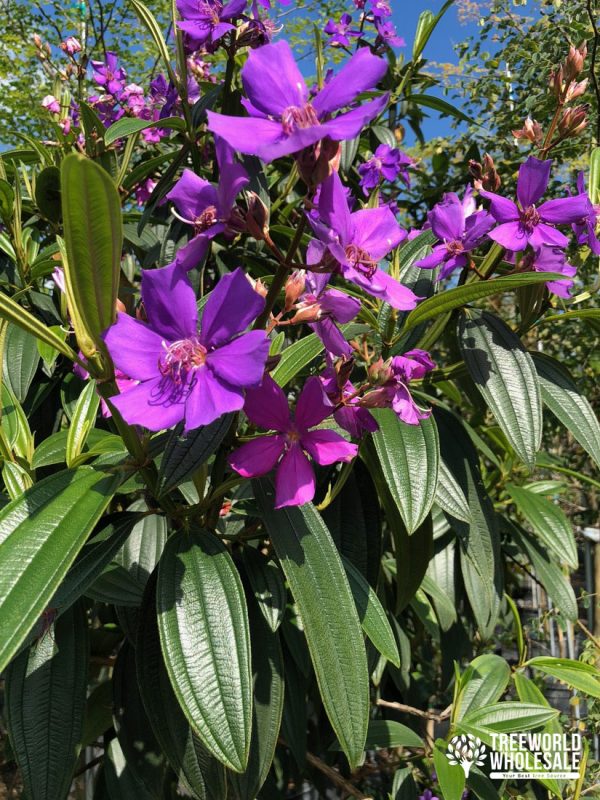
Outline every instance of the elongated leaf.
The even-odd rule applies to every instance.
[[[274,510],[273,506],[274,490],[269,479],[260,479],[253,482],[266,527],[299,609],[312,661],[326,712],[351,765],[356,765],[361,759],[366,735],[369,711],[369,697],[367,661],[359,618],[342,563],[329,533],[320,516],[311,504]]]
[[[426,743],[410,728],[398,722],[389,720],[370,720],[365,745],[365,749],[397,748],[399,747],[418,748],[424,748]],[[329,750],[340,750],[339,742],[336,741],[330,746]]]
[[[233,771],[242,772],[247,764],[250,744],[252,709],[252,689],[249,632],[246,605],[239,575],[226,548],[215,536],[207,531],[200,531],[193,534],[177,533],[169,539],[159,565],[157,604],[161,645],[170,679],[180,704],[189,721],[211,753]]]
[[[77,606],[72,608],[46,630],[37,644],[22,653],[11,664],[6,673],[6,708],[11,743],[29,800],[65,800],[69,791],[81,744],[86,696],[89,651],[87,622],[83,607]]]
[[[436,489],[435,500],[442,510],[447,512],[455,518],[465,522],[471,522],[471,515],[467,501],[461,488],[443,459],[440,459],[438,482]]]
[[[454,106],[441,98],[429,95],[421,94],[410,94],[407,99],[412,102],[420,106],[424,106],[438,111],[444,116],[450,116],[469,123],[475,124],[474,120]]]
[[[225,767],[211,756],[194,731],[180,707],[172,687],[162,655],[156,610],[156,594],[157,574],[155,571],[148,582],[141,609],[136,641],[136,666],[139,689],[146,712],[154,733],[175,772],[196,800],[224,800],[226,794]]]
[[[443,800],[461,800],[462,795],[465,787],[465,775],[463,769],[459,766],[455,765],[451,765],[447,757],[447,742],[441,739],[435,741],[433,753],[433,759],[437,777],[441,790]]]
[[[506,489],[515,503],[519,511],[531,526],[536,534],[547,547],[554,552],[558,559],[566,563],[573,568],[577,568],[578,562],[577,546],[573,529],[565,514],[557,504],[546,498],[528,490],[523,487],[518,487],[512,484],[507,484]]]
[[[8,324],[4,346],[3,378],[6,379],[16,398],[23,403],[36,372],[40,358],[35,336],[12,324]]]
[[[130,0],[131,3],[138,17],[150,34],[155,44],[172,83],[177,87],[177,78],[172,69],[168,50],[161,28],[153,15],[144,3],[139,0]]]
[[[0,318],[12,323],[25,331],[30,333],[38,339],[51,347],[68,358],[72,361],[76,360],[77,355],[74,350],[65,343],[63,339],[56,335],[50,328],[13,300],[2,292],[0,292]]]
[[[90,467],[81,467],[77,469],[60,472],[41,481],[0,511],[0,560],[2,567],[0,574],[0,671],[6,666],[38,619],[51,599],[85,541],[119,485],[120,478],[108,475]]]
[[[90,380],[82,392],[75,407],[67,435],[65,455],[67,466],[72,467],[81,453],[91,430],[94,426],[97,414],[100,399],[96,391],[96,383]]]
[[[542,412],[540,390],[533,361],[524,348],[520,340],[500,318],[486,312],[469,312],[468,316],[462,316],[459,328],[460,345],[468,370],[507,438],[523,462],[532,470],[535,464],[535,455],[541,444],[542,426]]]
[[[470,712],[497,702],[507,688],[511,674],[510,666],[502,657],[492,654],[485,654],[474,659],[469,666],[461,681],[461,689],[454,714],[455,721],[459,721],[464,717],[468,716]]]
[[[432,419],[421,420],[420,425],[409,425],[400,421],[392,409],[375,409],[373,413],[379,425],[379,430],[371,435],[384,476],[397,508],[409,534],[413,533],[422,523],[429,512],[433,503],[438,480],[439,458],[439,445],[436,425]]]
[[[564,658],[537,657],[527,661],[527,666],[551,676],[579,690],[585,694],[595,698],[600,698],[600,676],[597,668],[591,664]]]
[[[249,608],[249,615],[252,640],[252,662],[254,678],[254,693],[252,735],[248,767],[242,775],[233,774],[231,778],[238,800],[255,800],[268,775],[273,759],[282,721],[284,697],[284,669],[283,658],[278,634],[272,631],[257,606],[256,602],[250,601]]]
[[[581,308],[545,316],[539,323],[539,324],[558,321],[576,319],[583,319],[600,320],[600,308]]]
[[[280,386],[284,386],[288,383],[303,369],[324,350],[324,345],[315,333],[301,338],[284,350],[281,359],[272,373],[272,377]],[[353,323],[340,326],[345,337],[351,337],[359,332],[368,330],[364,325]]]
[[[549,708],[551,707],[549,702],[544,696],[542,692],[532,679],[527,678],[522,672],[517,671],[513,675],[513,680],[519,699],[523,702],[531,703],[539,705],[544,705]],[[543,732],[562,733],[562,727],[558,719],[552,719],[544,725]]]
[[[126,760],[117,737],[111,740],[106,748],[102,774],[106,789],[107,799],[112,800],[116,798],[120,800],[157,800],[148,791],[145,786],[138,778],[128,764]]]
[[[182,425],[176,426],[169,436],[161,463],[159,477],[159,490],[163,495],[190,478],[198,468],[203,465],[217,449],[231,426],[233,414],[225,414],[210,424],[196,429],[184,436],[182,434]]]
[[[433,606],[441,628],[444,632],[450,629],[457,619],[457,614],[455,604],[441,586],[429,575],[425,575],[421,583],[421,588],[423,592],[430,596],[433,602]]]
[[[112,124],[106,131],[104,138],[107,146],[118,140],[150,128],[159,127],[162,129],[181,130],[185,130],[185,123],[183,119],[178,117],[169,117],[150,122],[139,118],[125,117]]]
[[[600,467],[600,424],[588,400],[581,394],[569,372],[563,365],[547,356],[539,353],[531,353],[538,376],[543,402],[561,422]]]
[[[287,602],[287,593],[283,576],[279,567],[256,550],[250,547],[245,547],[243,551],[243,559],[246,572],[259,608],[270,628],[274,633],[282,622]]]
[[[474,282],[445,291],[420,303],[408,316],[402,331],[406,332],[420,324],[439,315],[481,299],[516,289],[522,286],[560,279],[560,275],[547,273],[538,273],[532,272],[500,277],[490,280]]]
[[[88,354],[84,349],[84,355],[93,355],[96,348],[103,346],[101,335],[114,321],[119,278],[123,236],[120,201],[116,187],[107,172],[91,160],[72,153],[63,160],[61,169],[62,203],[67,261],[64,267],[69,308],[80,346],[92,348]]]
[[[534,729],[559,716],[559,711],[542,705],[521,702],[507,701],[507,702],[492,704],[473,710],[458,723],[458,727],[467,731],[469,727],[486,729],[493,732],[502,733],[519,732]]]

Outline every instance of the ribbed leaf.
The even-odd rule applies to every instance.
[[[421,421],[419,425],[409,425],[401,421],[391,409],[375,409],[373,413],[379,425],[379,430],[371,435],[383,473],[392,496],[409,534],[413,533],[422,523],[431,509],[435,495],[438,480],[439,458],[439,443],[435,422],[431,418]]]
[[[398,722],[389,720],[370,720],[365,745],[366,750],[374,749],[407,747],[414,748],[424,748],[426,743],[410,728]],[[335,741],[328,749],[333,751],[340,750],[339,742]]]
[[[0,511],[0,560],[2,567],[0,574],[0,671],[5,667],[47,606],[82,546],[119,485],[120,477],[109,476],[88,466],[60,472],[38,483]]]
[[[526,666],[537,670],[553,677],[560,681],[569,685],[594,698],[600,698],[600,676],[596,666],[579,661],[564,658],[536,657],[528,661]]]
[[[126,760],[118,740],[115,736],[106,747],[102,775],[106,788],[106,793],[110,800],[156,800],[148,791],[143,783],[138,779]]]
[[[82,451],[88,436],[95,423],[99,404],[99,397],[96,391],[96,382],[90,380],[81,393],[75,407],[67,435],[65,455],[67,466],[71,467],[76,465],[76,460]]]
[[[218,448],[230,427],[233,418],[233,414],[225,414],[210,424],[196,429],[183,436],[182,431],[182,425],[176,426],[169,436],[161,462],[159,477],[159,490],[163,495],[187,480]]]
[[[106,145],[109,145],[116,141],[149,128],[159,127],[162,129],[181,130],[185,130],[185,123],[183,119],[178,117],[169,117],[150,122],[137,118],[125,117],[112,124],[106,131],[104,138]]]
[[[378,651],[396,666],[400,667],[400,657],[394,635],[387,619],[386,614],[375,592],[355,566],[346,558],[342,557],[342,561],[354,599],[364,632]]]
[[[0,292],[0,318],[12,323],[30,333],[38,339],[73,361],[77,355],[52,329],[13,300],[2,292]]]
[[[256,550],[250,547],[244,547],[243,552],[244,566],[259,608],[270,628],[274,633],[282,622],[287,602],[287,593],[283,576],[279,567]]]
[[[161,645],[170,679],[180,704],[189,721],[211,753],[234,771],[242,772],[247,764],[250,743],[252,712],[252,690],[249,633],[246,605],[240,578],[227,550],[218,538],[206,530],[191,534],[180,532],[169,538],[159,565],[157,604]]]
[[[63,800],[67,797],[81,744],[86,696],[89,648],[86,616],[81,606],[74,606],[44,632],[37,643],[19,655],[6,670],[6,686],[5,705],[11,744],[20,769],[27,796],[31,800]]]
[[[36,372],[40,358],[36,338],[31,334],[13,324],[8,324],[4,344],[3,377],[7,382],[16,398],[22,403],[25,399],[29,388]]]
[[[193,730],[180,707],[170,682],[161,651],[156,609],[156,590],[157,574],[155,571],[148,582],[141,609],[136,642],[136,659],[137,679],[142,700],[154,733],[175,772],[196,800],[224,800],[226,794],[225,767],[211,756]]]
[[[65,268],[66,289],[72,319],[80,346],[91,348],[89,355],[93,354],[95,347],[102,346],[101,334],[114,322],[123,237],[120,200],[114,183],[106,171],[93,161],[77,154],[70,154],[63,160],[61,170],[62,204],[67,261]]]
[[[505,276],[489,280],[470,283],[453,289],[449,289],[422,302],[408,315],[402,332],[405,332],[430,319],[483,298],[506,292],[530,284],[543,283],[549,280],[558,280],[562,276],[552,273],[540,273],[531,272],[515,275]]]
[[[569,372],[563,365],[547,356],[539,353],[531,353],[537,371],[543,401],[546,405],[600,467],[600,424],[589,402],[580,392]]]
[[[333,728],[351,765],[355,766],[361,759],[366,735],[369,711],[369,685],[366,655],[358,614],[338,552],[322,519],[312,504],[274,510],[274,488],[268,479],[260,479],[253,482],[267,531],[288,581],[293,596],[298,606],[322,699]]]
[[[493,654],[485,654],[474,659],[461,679],[461,689],[454,714],[456,721],[460,721],[464,717],[468,716],[470,712],[498,701],[506,689],[511,675],[510,667],[505,659]]]
[[[435,741],[433,753],[433,761],[443,800],[461,800],[465,786],[465,775],[463,770],[455,765],[451,765],[447,757],[447,744],[442,738]]]
[[[272,763],[281,726],[284,700],[284,669],[283,658],[278,634],[272,631],[255,603],[250,600],[249,613],[252,642],[252,662],[254,678],[254,696],[251,746],[247,769],[242,775],[232,774],[231,779],[238,800],[254,800],[266,779]]]
[[[491,732],[504,733],[526,731],[540,726],[559,715],[559,711],[542,705],[520,702],[508,701],[501,703],[497,703],[474,709],[458,723],[458,727],[469,732],[469,727],[478,728],[484,728]]]
[[[467,501],[461,488],[443,459],[441,458],[439,468],[438,483],[436,488],[435,501],[441,509],[456,519],[466,522],[471,522],[471,515]]]
[[[310,334],[301,338],[285,349],[279,362],[272,373],[272,377],[280,386],[284,386],[324,350],[324,345],[316,334]],[[359,332],[369,330],[365,326],[355,323],[351,323],[341,326],[341,330],[347,338],[355,335]]]
[[[531,526],[544,545],[554,552],[558,559],[573,568],[577,568],[578,562],[577,546],[573,529],[566,515],[558,505],[545,497],[541,496],[522,487],[518,487],[512,484],[507,484],[506,488],[519,511]]]
[[[507,438],[523,462],[532,470],[535,464],[535,455],[541,444],[542,426],[542,412],[540,391],[536,371],[532,360],[519,339],[501,319],[492,314],[473,311],[461,318],[459,329],[460,344],[464,360],[470,374]]]

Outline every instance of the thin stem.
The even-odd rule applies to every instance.
[[[436,722],[440,722],[450,717],[452,705],[449,705],[443,712],[439,713],[428,711],[424,711],[420,709],[396,702],[379,699],[377,701],[377,705],[419,717],[426,720],[431,720]]]
[[[593,31],[594,35],[591,55],[590,74],[596,97],[596,146],[600,141],[600,86],[596,72],[596,63],[598,42],[600,35],[596,22],[596,13],[592,6],[592,0],[587,0],[586,8]]]

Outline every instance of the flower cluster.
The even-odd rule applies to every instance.
[[[361,14],[355,24],[352,15],[343,13],[338,21],[330,19],[323,30],[329,38],[329,45],[346,48],[350,48],[353,39],[358,42],[368,37],[370,28],[374,30],[375,36],[373,46],[376,50],[387,47],[402,47],[406,44],[404,39],[398,35],[395,27],[391,19],[392,13],[391,2],[386,0],[355,0],[355,5]]]

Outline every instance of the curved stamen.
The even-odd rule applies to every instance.
[[[206,361],[207,350],[195,336],[191,338],[179,340],[168,345],[163,341],[164,354],[159,358],[158,367],[162,377],[169,377],[177,386],[181,385],[187,381],[189,373],[202,367]]]
[[[293,106],[289,106],[282,112],[281,119],[284,133],[289,136],[297,129],[305,129],[320,124],[316,111],[310,103],[306,103],[303,107]]]

